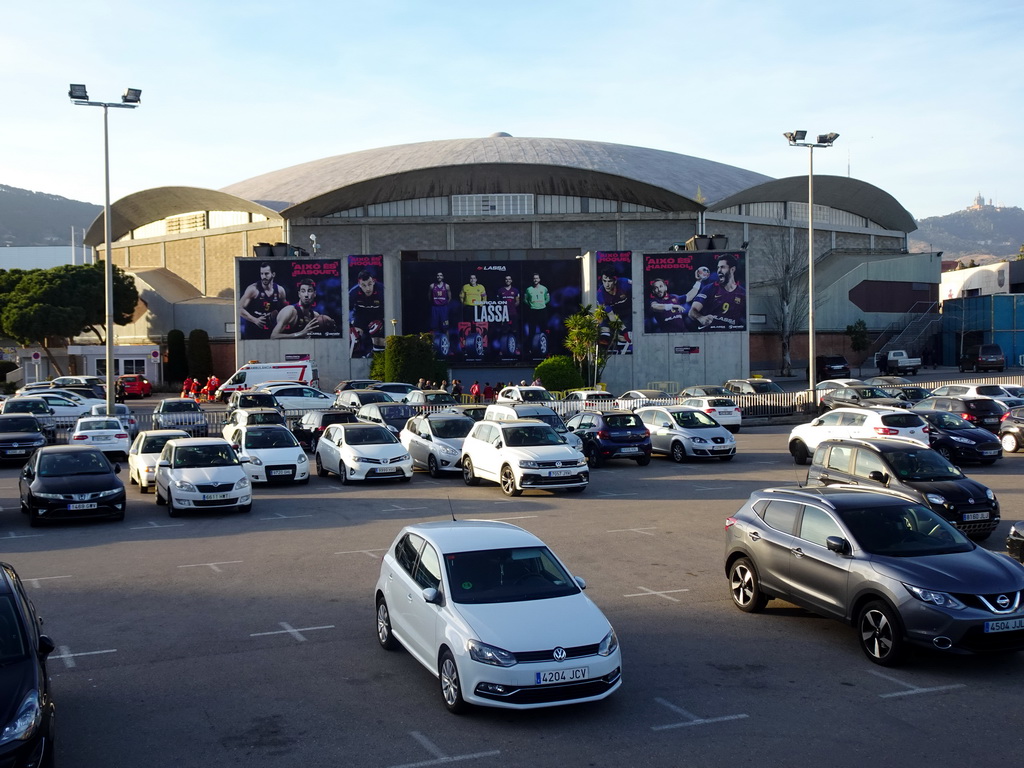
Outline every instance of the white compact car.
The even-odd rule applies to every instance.
[[[464,441],[462,460],[463,480],[468,485],[476,485],[482,479],[498,482],[506,496],[518,496],[526,489],[566,489],[577,492],[583,491],[589,483],[589,473],[587,459],[579,450],[571,446],[548,424],[532,420],[493,421],[485,420],[477,423]]]
[[[546,388],[539,386],[514,385],[500,389],[494,402],[501,403],[539,403],[546,404],[558,400]]]
[[[700,410],[711,416],[716,421],[734,434],[740,433],[742,422],[742,410],[732,398],[713,396],[701,396],[699,397],[688,397],[682,400],[680,405]]]
[[[243,426],[235,427],[227,438],[240,456],[249,460],[245,468],[253,483],[281,482],[307,483],[309,479],[309,461],[294,435],[285,426],[278,424],[250,424]]]
[[[404,527],[383,558],[375,591],[377,639],[386,651],[401,645],[439,680],[443,703],[453,714],[464,710],[467,704],[525,710],[605,699],[621,686],[621,658],[617,636],[604,614],[583,592],[585,581],[574,577],[538,537],[506,522],[469,520],[420,523]]]
[[[252,487],[244,467],[248,460],[239,458],[229,443],[221,438],[188,438],[171,440],[166,443],[158,461],[155,482],[156,504],[168,506],[169,515],[176,518],[182,511],[199,510],[219,511],[233,508],[242,513],[250,513],[252,505]]]
[[[460,472],[462,447],[466,436],[475,424],[474,420],[470,417],[452,413],[434,413],[419,415],[409,419],[398,438],[408,451],[415,466],[427,469],[432,477],[436,478],[441,476],[443,472]]]
[[[806,464],[821,441],[832,438],[877,438],[900,437],[915,440],[926,447],[930,446],[929,426],[923,417],[901,408],[883,407],[866,408],[836,408],[806,424],[798,425],[792,429],[789,438],[789,451],[797,465]]]
[[[334,395],[326,393],[313,387],[302,385],[295,382],[267,383],[259,387],[256,391],[261,392],[267,392],[273,395],[281,406],[288,411],[326,410],[331,408],[335,399]]]
[[[170,439],[187,438],[191,436],[186,431],[166,429],[168,430],[149,430],[141,432],[137,435],[128,452],[129,481],[133,485],[137,484],[143,494],[148,493],[154,484],[157,463],[165,445]]]
[[[404,481],[411,480],[413,473],[412,460],[404,445],[384,426],[365,423],[330,424],[317,442],[315,454],[316,471],[319,477],[326,477],[332,473],[338,475],[342,483],[371,479],[382,479],[395,478]]]
[[[99,448],[107,457],[114,456],[120,458],[128,455],[130,444],[130,435],[118,419],[114,417],[98,416],[87,416],[79,419],[76,423],[68,439],[70,445],[87,445]]]
[[[139,431],[139,424],[134,412],[126,405],[122,403],[115,403],[115,410],[114,415],[128,432],[131,438],[135,438]],[[92,405],[90,409],[90,415],[95,416],[104,416],[108,414],[108,408],[106,403]]]
[[[692,458],[717,458],[723,461],[730,461],[736,454],[735,436],[703,411],[682,406],[659,406],[637,409],[637,414],[651,432],[652,453],[668,454],[676,463]]]

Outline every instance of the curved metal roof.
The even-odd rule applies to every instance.
[[[887,229],[907,233],[917,230],[917,225],[913,217],[892,195],[869,183],[846,177],[814,174],[814,201],[816,205],[823,205],[863,216]],[[769,181],[733,194],[717,202],[709,208],[716,211],[747,203],[768,202],[808,202],[808,177],[804,175]]]
[[[717,199],[768,180],[767,176],[717,162],[659,150],[599,142],[542,138],[498,137],[433,141],[373,149],[322,159],[261,175],[224,188],[223,192],[259,202],[289,217],[314,217],[373,203],[457,194],[526,193],[588,196],[621,200],[668,211],[696,211],[704,208],[695,198]]]
[[[112,236],[115,242],[132,230],[155,221],[180,214],[198,211],[238,211],[260,214],[272,219],[281,218],[277,212],[255,202],[214,190],[191,187],[158,187],[125,196],[111,205]],[[84,239],[85,245],[98,246],[104,242],[104,219],[102,211],[89,227]]]

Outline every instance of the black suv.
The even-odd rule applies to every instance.
[[[969,478],[937,452],[914,441],[897,438],[882,439],[832,439],[824,441],[816,449],[807,480],[809,485],[856,485],[867,488],[882,487],[901,492],[925,504],[971,538],[979,541],[987,538],[1000,522],[1000,507],[992,490]]]
[[[591,467],[599,467],[606,459],[621,458],[635,460],[640,467],[650,463],[652,446],[649,430],[634,412],[623,410],[610,410],[606,411],[582,411],[567,422],[567,429],[581,439],[583,452],[586,456]]]
[[[845,378],[850,378],[851,372],[849,364],[846,358],[842,355],[818,355],[816,358],[816,380],[819,381],[830,379]]]
[[[1003,449],[1007,452],[1015,452],[1024,448],[1024,407],[1015,407],[1002,416],[998,431],[999,439]]]
[[[992,398],[963,396],[964,397],[938,396],[934,396],[924,399],[912,407],[916,411],[937,411],[954,413],[969,421],[985,428],[994,434],[1000,434],[1001,419],[1006,412],[1005,406]]]
[[[54,720],[55,712],[46,665],[47,656],[55,649],[54,641],[40,632],[41,622],[20,579],[11,564],[0,562],[0,710],[5,728],[1,732],[3,739],[0,743],[0,766],[41,766],[54,764]]]
[[[999,345],[990,343],[973,347],[964,352],[960,360],[959,367],[960,372],[970,371],[995,370],[1001,372],[1005,370],[1006,364],[1005,355]]]

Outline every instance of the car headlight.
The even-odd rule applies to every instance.
[[[296,459],[296,463],[299,464],[307,463],[308,459],[304,453],[299,453]]]
[[[18,708],[13,720],[4,726],[0,734],[0,745],[6,744],[13,741],[25,741],[32,737],[42,721],[42,709],[40,705],[38,691],[34,689],[28,692]]]
[[[989,500],[993,501],[997,500],[996,499],[994,492],[990,489],[986,489],[986,495]]]
[[[107,490],[103,491],[96,494],[97,498],[103,498],[113,496],[119,494],[122,490],[122,488],[114,488]]]
[[[975,441],[965,438],[957,436],[949,435],[950,439],[956,442],[971,445],[976,445]]]
[[[482,663],[496,666],[507,667],[514,666],[517,662],[515,656],[510,652],[495,646],[488,645],[476,640],[468,640],[466,646],[471,658],[476,661]]]
[[[243,477],[235,483],[233,490],[242,490],[246,488],[250,487],[250,482],[247,477]]]
[[[697,436],[690,437],[691,442],[699,444],[704,444],[708,442],[705,438]]]
[[[576,466],[580,467],[581,466],[587,466],[588,462],[587,458],[585,456],[580,458],[576,460]]]
[[[196,487],[193,484],[183,480],[175,480],[171,483],[176,489],[185,492],[192,493],[196,493],[197,491]]]
[[[538,462],[531,460],[520,460],[518,464],[520,468],[527,468],[534,469],[538,468]]]
[[[915,597],[923,602],[955,610],[961,610],[965,608],[965,605],[949,593],[930,590],[904,583],[903,586]]]
[[[362,463],[366,463],[367,459],[363,457],[356,455],[352,455],[350,458],[352,463],[357,464]]]
[[[945,497],[940,494],[932,493],[928,493],[924,495],[929,503],[943,505],[947,502],[946,501]]]
[[[264,463],[260,457],[256,456],[250,456],[250,463],[256,466],[262,466]]]
[[[439,452],[444,455],[455,456],[459,455],[459,451],[451,447],[442,445],[437,446]]]
[[[34,492],[33,495],[38,498],[48,499],[55,500],[61,500],[64,498],[63,494],[46,493],[38,492]]]
[[[617,636],[613,628],[611,628],[599,645],[598,654],[602,656],[608,656],[615,652],[618,648],[618,643]]]
[[[410,459],[410,455],[407,452],[391,460],[392,463],[408,461]]]

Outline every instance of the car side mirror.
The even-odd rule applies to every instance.
[[[883,472],[875,470],[869,473],[868,478],[876,482],[888,485],[888,475]]]
[[[423,590],[422,595],[423,598],[426,603],[441,606],[444,602],[443,597],[437,589],[433,588],[428,588]]]
[[[39,635],[38,648],[38,654],[43,657],[47,656],[55,650],[55,645],[51,638],[46,634]]]
[[[811,426],[820,426],[822,422],[820,418],[816,418],[811,422]]]
[[[838,536],[829,536],[826,540],[826,546],[828,550],[841,555],[847,555],[850,551],[850,546],[847,540]]]
[[[573,578],[581,590],[585,590],[587,588],[587,584],[585,580],[581,577],[577,577],[579,576]]]
[[[573,432],[575,431],[575,427],[573,426],[567,426],[567,431],[569,432]]]
[[[502,442],[500,438],[499,438],[495,440],[493,444],[496,449],[501,449],[503,446]]]
[[[242,463],[250,463],[250,458],[246,456],[241,456],[243,457],[239,457],[239,462]]]
[[[119,474],[121,472],[121,468],[120,463],[115,463],[117,464],[114,464],[113,470],[115,474]]]
[[[667,428],[671,426],[670,422],[666,421],[665,422],[661,422],[658,427]]]
[[[169,460],[166,459],[162,459],[158,461],[158,466],[161,467],[165,467],[169,468],[171,465]]]
[[[29,467],[26,466],[23,471],[22,474],[24,478],[30,481],[34,479],[35,475],[34,471]]]

